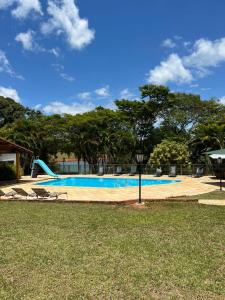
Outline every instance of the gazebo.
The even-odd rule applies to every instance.
[[[220,150],[215,150],[206,152],[207,155],[209,155],[209,157],[213,159],[217,159],[220,158],[225,159],[225,149],[218,149]]]
[[[216,178],[225,178],[225,171],[224,173],[225,167],[225,149],[221,149],[217,150],[214,150],[204,153],[208,155],[211,161],[213,170],[216,176]],[[221,159],[221,163],[219,165],[218,163],[218,159]]]
[[[16,155],[16,178],[17,182],[19,181],[20,177],[19,171],[20,163],[20,156],[21,154],[25,154],[32,155],[33,153],[32,151],[25,148],[14,143],[4,139],[0,137],[0,155],[4,154],[15,153]]]

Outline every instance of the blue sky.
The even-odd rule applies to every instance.
[[[11,96],[26,106],[39,108],[47,114],[56,113],[78,113],[92,109],[98,105],[113,107],[113,100],[123,97],[133,99],[139,97],[138,87],[146,83],[163,84],[169,86],[172,91],[180,91],[200,94],[204,100],[215,96],[225,103],[225,86],[224,82],[225,74],[225,0],[197,0],[182,1],[178,0],[109,0],[105,1],[101,0],[50,0],[46,1],[36,0],[0,0],[0,95]]]

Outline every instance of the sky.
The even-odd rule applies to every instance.
[[[140,96],[138,88],[144,84],[160,84],[168,86],[173,91],[200,94],[203,99],[209,99],[216,96],[225,105],[225,0],[191,0],[187,1],[175,0],[71,0],[0,0],[0,95],[11,97],[26,106],[42,110],[45,114],[62,113],[82,113],[93,109],[97,106],[103,106],[109,108],[114,108],[113,100],[123,98],[137,100]]]

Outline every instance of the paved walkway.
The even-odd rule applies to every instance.
[[[142,187],[142,195],[143,199],[147,200],[152,199],[164,199],[169,197],[190,196],[213,191],[219,188],[217,186],[218,181],[209,177],[193,178],[186,176],[179,176],[175,178],[182,181],[175,183],[171,184],[159,185],[148,186]],[[66,191],[68,194],[68,200],[72,201],[95,202],[122,202],[132,200],[136,200],[138,196],[138,187],[112,188],[101,188],[67,187],[62,187],[46,186],[47,190],[52,192],[57,191],[57,192]],[[6,192],[11,190],[11,187],[19,187],[24,188],[27,192],[31,192],[31,188],[34,187],[34,184],[39,181],[49,180],[50,178],[44,175],[40,175],[37,179],[32,179],[28,176],[24,176],[21,180],[19,184],[15,184],[11,186],[1,188]],[[158,179],[154,177],[147,175],[143,175],[143,178],[150,179]],[[163,176],[159,179],[172,179],[167,176]],[[111,176],[105,176],[102,178],[109,177],[113,177]],[[63,178],[72,176],[62,176]],[[39,187],[45,188],[45,186],[41,186]],[[67,199],[62,196],[62,199]],[[127,176],[120,176],[123,177],[129,177]],[[90,175],[86,175],[85,177],[89,176]]]
[[[225,200],[212,200],[214,199],[209,200],[205,199],[200,199],[202,200],[198,200],[199,205],[200,204],[209,205],[221,206],[225,206]]]

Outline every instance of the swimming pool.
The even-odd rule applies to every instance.
[[[111,178],[83,177],[69,177],[67,178],[57,179],[39,183],[37,183],[37,185],[46,186],[59,186],[80,187],[85,187],[106,188],[115,188],[130,187],[134,187],[139,185],[139,183],[138,179],[134,178]],[[142,179],[142,186],[160,185],[176,183],[180,181],[178,180],[172,180],[150,179]]]

